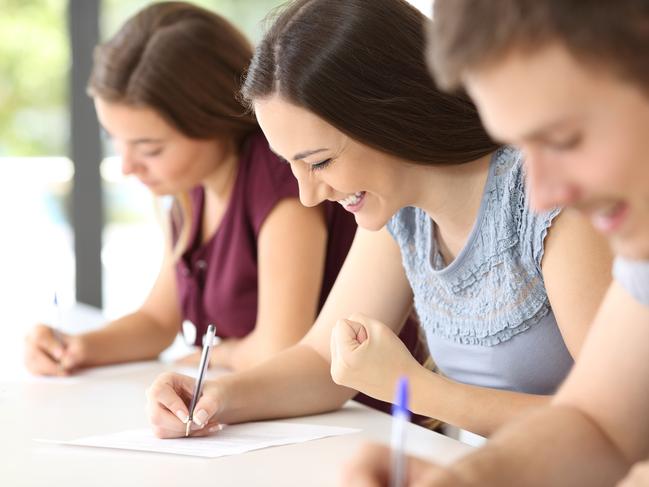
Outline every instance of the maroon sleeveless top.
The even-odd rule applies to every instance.
[[[219,337],[244,337],[254,329],[257,314],[258,284],[257,242],[260,230],[266,218],[278,202],[285,198],[299,198],[298,186],[288,164],[283,163],[272,153],[262,133],[255,133],[246,140],[239,162],[238,171],[228,206],[214,235],[205,244],[201,242],[201,226],[204,208],[204,189],[196,186],[191,192],[192,208],[191,230],[187,248],[176,265],[177,283],[182,319],[191,321],[196,328],[195,344],[201,346],[208,324],[214,323]],[[319,301],[318,312],[322,307],[349,250],[356,230],[355,217],[337,203],[326,201],[324,205],[328,235],[325,268]],[[421,364],[427,356],[427,348],[419,338],[419,324],[410,318],[400,334],[400,338]],[[388,405],[359,394],[355,399],[385,411]]]
[[[244,337],[252,331],[256,322],[258,299],[258,277],[257,244],[260,230],[265,220],[277,203],[284,198],[298,198],[298,187],[289,165],[280,162],[270,149],[262,134],[254,133],[244,143],[230,200],[217,230],[207,242],[202,243],[201,232],[205,196],[202,185],[191,190],[192,213],[191,230],[187,248],[176,265],[177,283],[182,319],[191,321],[197,329],[195,344],[200,346],[208,324],[214,323],[219,337]],[[328,234],[325,268],[318,309],[322,307],[351,245],[356,229],[354,217],[337,203],[324,202],[325,216]]]

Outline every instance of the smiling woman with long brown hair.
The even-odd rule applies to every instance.
[[[581,217],[555,209],[537,215],[528,207],[520,152],[510,147],[499,147],[486,135],[474,106],[465,96],[445,94],[436,88],[424,61],[424,16],[403,0],[296,0],[282,9],[256,50],[243,89],[273,150],[287,161],[299,183],[301,201],[310,208],[326,200],[336,200],[355,217],[360,227],[340,276],[315,324],[300,344],[282,352],[262,366],[207,383],[198,407],[199,425],[320,412],[339,407],[357,390],[382,400],[391,400],[397,379],[406,374],[412,383],[412,411],[486,435],[523,412],[547,402],[569,371],[609,279],[609,250]],[[191,388],[191,379],[175,374],[161,376],[149,390],[151,422],[158,436],[182,436],[185,406],[180,397]],[[413,299],[433,357],[443,375],[420,366],[395,336]]]

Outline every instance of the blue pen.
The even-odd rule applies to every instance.
[[[65,341],[62,334],[61,329],[62,323],[60,306],[59,305],[57,293],[54,293],[53,304],[55,313],[54,322],[52,329],[53,334],[55,338],[63,348],[65,345]]]
[[[406,436],[406,426],[410,419],[410,413],[408,409],[408,379],[404,376],[399,379],[392,409],[393,418],[392,425],[391,443],[392,451],[391,487],[401,487],[405,485],[404,453]]]

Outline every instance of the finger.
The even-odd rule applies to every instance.
[[[193,388],[194,378],[172,373],[167,373],[162,375],[147,389],[147,396],[150,402],[158,404],[165,408],[177,417],[181,421],[186,422],[188,417],[188,408],[183,398],[189,396]]]
[[[213,396],[203,393],[196,405],[192,419],[193,423],[200,427],[202,427],[207,424],[215,416],[219,409],[219,405]]]
[[[368,332],[366,324],[348,319],[338,321],[346,326],[341,325],[339,329],[344,338],[340,338],[347,344],[348,348],[354,349],[363,344],[368,338]]]
[[[342,484],[347,486],[360,487],[370,487],[387,485],[389,478],[389,472],[387,469],[390,464],[390,451],[381,445],[371,444],[365,444],[344,468],[342,474]]]
[[[85,362],[85,355],[84,346],[81,338],[77,336],[78,337],[67,337],[67,345],[60,360],[61,367],[67,371],[73,371],[79,368]]]
[[[60,360],[64,351],[64,344],[56,338],[51,328],[45,325],[37,325],[33,330],[28,337],[28,341],[35,347],[38,348],[56,360]]]
[[[28,344],[28,345],[25,351],[25,365],[30,372],[37,375],[53,376],[60,375],[61,372],[59,363],[43,351]]]
[[[407,457],[407,463],[406,467],[407,477],[407,483],[413,487],[428,487],[432,486],[439,487],[460,487],[466,484],[447,469],[414,457]]]
[[[181,419],[158,403],[149,403],[147,410],[148,419],[154,434],[159,438],[181,437],[185,436],[186,426],[186,422],[181,421]]]
[[[215,420],[210,420],[206,425],[202,427],[192,424],[192,428],[189,436],[196,437],[201,437],[210,436],[216,434],[222,430],[225,426],[225,425]]]

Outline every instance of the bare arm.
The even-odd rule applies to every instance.
[[[546,290],[556,319],[567,347],[574,358],[578,355],[599,306],[611,281],[612,256],[606,241],[601,235],[595,232],[589,222],[575,211],[565,210],[555,220],[546,237],[542,269]],[[427,395],[416,402],[422,405],[416,412],[434,417],[474,432],[488,436],[523,412],[550,403],[551,397],[497,390],[467,385],[451,381],[420,368],[418,389]]]
[[[495,435],[487,446],[460,460],[449,469],[427,465],[426,481],[419,484],[435,487],[455,485],[476,486],[526,485],[532,487],[558,486],[610,486],[622,477],[631,464],[645,458],[649,452],[649,422],[644,420],[649,403],[649,309],[636,301],[614,281],[607,293],[575,367],[553,401],[552,405],[520,418]],[[362,477],[376,477],[380,472],[375,466],[370,473],[360,460],[354,474],[362,472]]]
[[[63,336],[64,343],[58,343],[49,327],[39,326],[28,336],[25,359],[28,367],[34,373],[51,375],[70,372],[78,368],[91,366],[154,358],[172,343],[179,329],[180,320],[173,263],[171,256],[167,255],[164,259],[160,273],[149,295],[141,307],[135,312],[108,323],[102,329],[74,336]]]
[[[280,201],[269,215],[261,228],[258,244],[258,286],[259,292],[257,318],[254,330],[245,338],[223,341],[213,355],[219,364],[238,371],[262,362],[284,349],[298,342],[308,331],[315,319],[323,279],[326,255],[327,231],[322,207],[306,208],[295,198]]]
[[[208,382],[202,399],[197,407],[205,409],[209,417],[214,416],[219,421],[230,422],[318,413],[336,409],[354,395],[355,391],[336,385],[330,377],[330,333],[336,321],[355,312],[361,312],[378,317],[396,331],[400,328],[411,305],[411,292],[402,267],[399,249],[385,229],[374,233],[359,229],[349,254],[325,305],[312,328],[299,344],[281,352],[271,359],[250,369]],[[160,377],[149,389],[149,414],[156,433],[166,436],[182,435],[185,426],[173,416],[178,410],[187,411],[178,393],[182,386],[180,377],[168,374]]]
[[[508,422],[526,411],[549,403],[551,397],[479,387],[456,382],[429,371],[412,359],[406,360],[405,352],[392,335],[372,320],[364,319],[368,340],[363,345],[351,342],[344,364],[335,371],[334,378],[337,382],[354,388],[379,399],[390,402],[393,392],[394,376],[407,374],[413,383],[412,406],[414,412],[432,417],[482,435],[488,436]],[[543,276],[551,304],[565,340],[573,355],[577,354],[610,280],[611,256],[605,241],[593,231],[589,223],[576,213],[564,212],[555,221],[546,239],[543,266]],[[381,380],[372,379],[372,374],[392,380]],[[376,366],[379,361],[384,369]]]
[[[582,215],[573,210],[566,209],[557,217],[546,238],[542,269],[544,281],[552,309],[567,347],[574,358],[578,356],[598,309],[611,282],[612,255],[607,242],[590,224]]]

